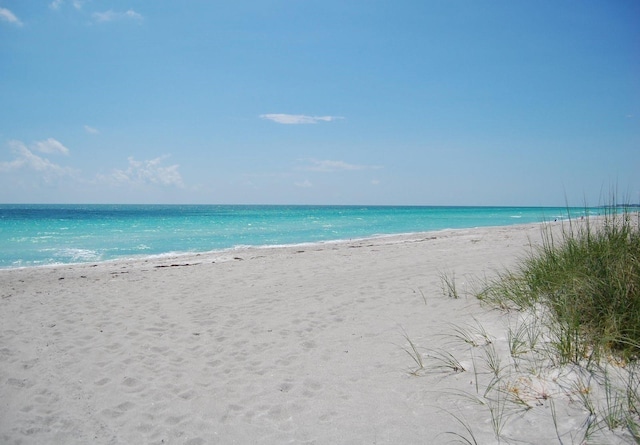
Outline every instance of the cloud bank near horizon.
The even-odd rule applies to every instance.
[[[58,141],[52,138],[34,143],[29,149],[23,142],[15,140],[9,141],[8,145],[14,155],[14,159],[6,162],[0,162],[0,172],[8,172],[22,170],[29,170],[37,172],[45,182],[50,182],[57,177],[74,176],[76,171],[69,167],[64,167],[34,153],[34,151],[38,151],[49,154],[59,154],[68,155],[69,151]]]
[[[128,158],[129,166],[125,169],[114,169],[110,175],[99,175],[97,179],[115,185],[130,185],[153,184],[159,184],[165,186],[174,186],[180,188],[185,187],[182,177],[179,171],[179,165],[175,164],[163,167],[162,162],[170,155],[164,155],[154,159],[148,160],[138,161],[131,157]]]
[[[43,141],[39,141],[34,143],[34,148],[43,153],[50,154],[58,154],[69,155],[69,149],[56,139],[52,138],[49,138]]]
[[[53,138],[35,142],[27,146],[23,141],[13,140],[8,142],[9,149],[13,154],[13,160],[0,162],[0,172],[30,171],[39,177],[47,183],[51,183],[58,179],[67,178],[78,184],[106,184],[114,186],[123,186],[156,185],[170,187],[184,188],[185,184],[179,170],[179,164],[163,165],[169,155],[164,155],[148,160],[137,161],[133,156],[128,158],[128,166],[124,168],[113,168],[109,174],[98,173],[92,178],[88,179],[81,176],[81,171],[52,161],[47,156],[39,156],[36,152],[46,155],[59,155],[70,156],[70,150],[57,140]]]

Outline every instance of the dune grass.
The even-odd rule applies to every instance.
[[[543,243],[533,248],[514,270],[501,273],[476,295],[479,299],[508,312],[510,321],[503,347],[509,354],[502,358],[497,352],[495,339],[478,327],[454,327],[453,337],[477,352],[472,352],[473,366],[476,394],[468,394],[488,411],[497,443],[516,440],[504,431],[511,420],[539,407],[548,407],[558,443],[640,443],[640,216],[627,208],[613,207],[603,208],[604,215],[594,218],[571,219],[543,225]],[[462,431],[448,433],[459,443],[478,443],[475,428],[460,415],[453,416],[463,426]],[[581,411],[585,421],[577,428],[564,423],[556,408],[556,404]],[[489,381],[478,385],[482,372],[488,372]],[[487,341],[477,341],[480,332]]]
[[[503,274],[480,293],[479,298],[502,307],[522,310],[542,307],[551,314],[555,339],[554,343],[560,358],[570,362],[577,362],[589,357],[597,360],[603,354],[614,356],[623,361],[634,361],[640,357],[640,230],[638,224],[638,213],[634,214],[626,208],[605,208],[605,216],[593,220],[587,217],[580,220],[569,220],[559,229],[550,224],[544,226],[542,245],[534,249],[515,271]]]

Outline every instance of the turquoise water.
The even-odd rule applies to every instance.
[[[241,246],[262,246],[320,242],[384,235],[458,228],[497,226],[536,222],[567,217],[567,208],[495,207],[418,207],[370,206],[252,206],[204,205],[0,205],[0,268],[6,268],[104,261],[116,259],[177,253],[202,252],[229,249]],[[584,209],[572,209],[572,216],[584,214]]]

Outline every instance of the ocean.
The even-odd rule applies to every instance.
[[[521,207],[440,207],[386,206],[273,206],[251,205],[0,205],[0,268],[10,268],[107,261],[118,259],[225,250],[249,246],[270,246],[315,243],[387,235],[449,229],[495,226],[542,222],[585,214],[585,208]]]

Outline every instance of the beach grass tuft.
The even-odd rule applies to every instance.
[[[456,284],[455,271],[449,273],[442,272],[440,275],[442,289],[444,294],[451,298],[458,299],[460,296],[457,289]]]
[[[445,334],[453,337],[454,340],[461,341],[469,346],[476,347],[484,346],[492,343],[493,340],[491,336],[485,329],[479,321],[473,318],[475,325],[461,326],[451,323],[449,325],[454,333],[450,334]]]
[[[532,251],[515,272],[503,273],[479,294],[479,298],[505,309],[526,310],[541,306],[547,309],[551,315],[553,323],[554,344],[562,359],[568,362],[577,362],[587,357],[611,354],[624,361],[637,360],[640,355],[640,233],[637,214],[633,214],[625,207],[604,207],[605,215],[594,222],[588,217],[563,223],[559,233],[550,223],[543,227],[543,244]]]
[[[472,355],[476,396],[489,411],[493,432],[498,442],[505,440],[505,426],[514,414],[527,412],[539,406],[547,406],[558,443],[593,443],[610,439],[617,443],[640,443],[640,216],[627,207],[611,206],[602,208],[604,216],[591,219],[587,217],[546,224],[542,227],[542,244],[533,248],[514,271],[502,272],[476,295],[480,300],[504,311],[517,322],[509,325],[503,347],[509,352],[502,358],[496,348],[497,341],[479,326],[463,328],[453,325],[453,337],[480,351],[480,361],[489,373],[490,381],[478,384],[479,373]],[[568,429],[557,409],[560,405],[578,410],[586,415],[582,426]],[[459,442],[476,443],[475,430],[459,416],[453,416],[464,427],[462,432],[452,433]],[[443,277],[445,297],[452,295]]]
[[[422,353],[418,350],[418,346],[414,343],[407,333],[403,329],[403,336],[407,343],[408,343],[409,347],[404,347],[402,348],[411,358],[415,363],[417,367],[409,372],[415,376],[419,375],[419,372],[425,368],[425,365],[422,357]]]

